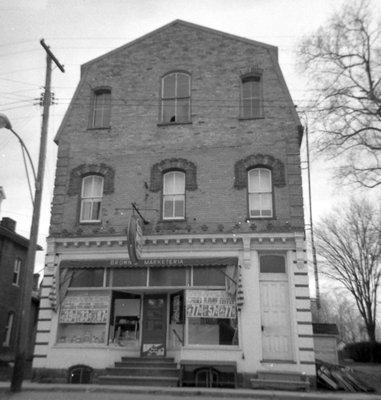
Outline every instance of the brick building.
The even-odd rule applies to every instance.
[[[20,303],[23,285],[23,268],[25,268],[25,263],[29,241],[22,236],[16,233],[16,221],[5,216],[0,222],[0,365],[6,364],[14,359],[15,347],[17,343],[17,326],[20,319]],[[32,358],[37,318],[37,312],[39,305],[38,280],[39,275],[35,273],[35,284],[34,284],[31,302],[31,318],[30,331],[26,333],[30,336],[27,358],[30,362]],[[39,245],[37,250],[43,250]]]
[[[106,370],[123,357],[132,358],[172,357],[176,365],[184,367],[183,384],[220,385],[224,380],[224,368],[236,367],[239,385],[248,386],[260,371],[284,371],[313,376],[315,372],[307,269],[305,262],[303,205],[299,152],[302,128],[279,66],[276,47],[177,20],[126,45],[83,65],[79,84],[56,137],[58,156],[52,213],[34,362],[36,377],[50,376],[62,381],[83,373],[102,382]]]

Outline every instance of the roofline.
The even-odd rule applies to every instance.
[[[5,237],[26,248],[28,248],[30,240],[18,234],[17,233],[5,228],[2,226],[0,226],[0,237]],[[44,249],[41,246],[37,244],[36,246],[36,250],[40,251]]]
[[[127,48],[135,44],[140,41],[144,40],[149,37],[155,35],[173,25],[178,24],[186,25],[186,26],[197,29],[202,30],[209,33],[215,34],[232,39],[242,41],[254,45],[263,47],[275,53],[278,58],[278,48],[275,46],[249,39],[239,36],[231,34],[218,30],[210,28],[204,26],[189,22],[179,19],[173,21],[150,32],[134,40],[111,51],[100,56],[81,65],[81,74],[93,63],[97,62],[102,59],[122,50]]]

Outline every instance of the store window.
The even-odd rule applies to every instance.
[[[236,306],[235,298],[223,290],[186,290],[186,314],[188,322],[188,345],[222,345],[227,346],[234,345],[238,345],[238,330]]]
[[[106,271],[102,268],[93,268],[89,269],[85,269],[73,270],[69,287],[100,287],[104,286],[104,272]]]
[[[225,267],[193,267],[193,286],[225,286]]]
[[[260,258],[260,273],[286,273],[285,257],[281,255],[261,255]]]
[[[169,268],[150,268],[149,277],[149,286],[178,286],[182,287],[187,285],[187,269],[181,267],[179,268],[173,267]]]
[[[147,269],[139,268],[129,268],[127,269],[114,269],[112,273],[112,287],[130,287],[147,286]]]

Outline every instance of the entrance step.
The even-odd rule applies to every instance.
[[[99,383],[105,385],[118,385],[141,386],[153,386],[170,387],[178,386],[179,376],[179,371],[176,364],[172,358],[135,358],[123,357],[121,362],[115,362],[115,367],[106,369],[106,374],[98,377]]]
[[[251,387],[254,389],[286,390],[304,390],[306,391],[310,390],[310,382],[306,380],[304,375],[296,372],[280,371],[258,371],[256,378],[251,379]]]

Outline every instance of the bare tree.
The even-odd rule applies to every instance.
[[[381,282],[381,215],[369,201],[362,199],[358,200],[352,199],[348,207],[338,209],[319,223],[316,230],[317,248],[318,255],[321,259],[322,273],[331,279],[339,283],[351,293],[365,325],[370,342],[375,343],[378,288]]]
[[[336,12],[327,23],[313,34],[303,39],[298,48],[298,59],[303,72],[309,79],[307,86],[311,95],[311,105],[306,109],[313,118],[313,130],[317,134],[316,142],[318,150],[334,158],[341,156],[342,163],[337,173],[344,181],[371,188],[381,185],[381,25],[375,14],[376,8],[371,6],[371,0],[357,0],[344,6],[340,12]]]

